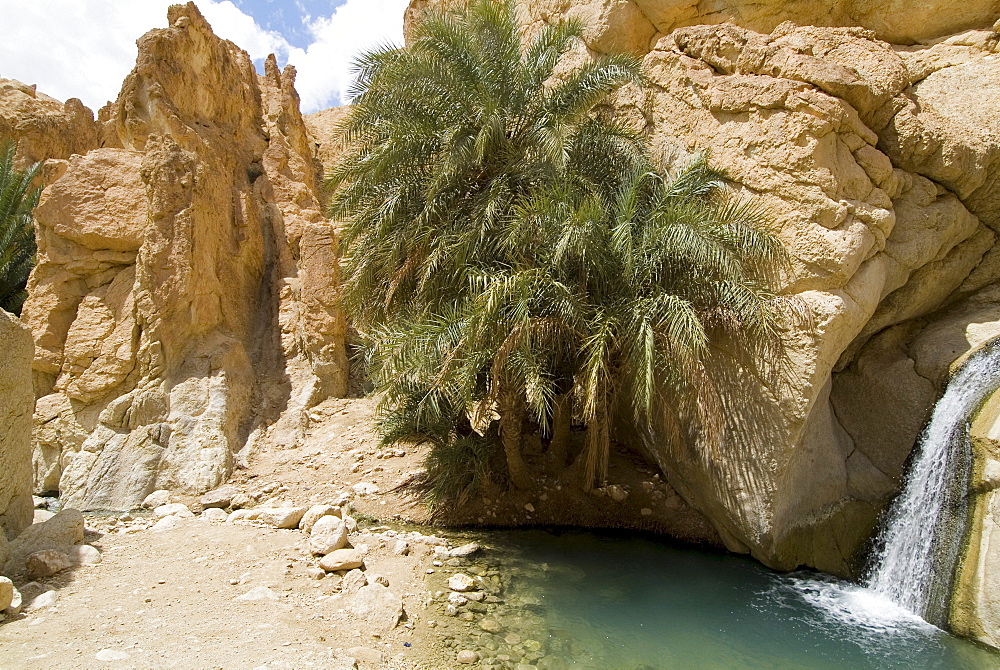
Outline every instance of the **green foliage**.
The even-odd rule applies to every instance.
[[[511,483],[524,488],[532,479],[519,451],[524,426],[552,435],[555,409],[567,398],[572,416],[587,426],[587,445],[577,462],[585,488],[606,477],[611,425],[617,417],[638,426],[650,449],[663,448],[685,423],[711,428],[712,393],[708,359],[724,357],[755,374],[767,371],[758,363],[779,360],[785,305],[773,290],[786,261],[781,245],[761,227],[761,212],[726,194],[724,177],[701,158],[668,180],[635,134],[595,116],[594,107],[621,84],[641,81],[638,62],[627,56],[609,56],[555,77],[556,65],[581,33],[579,23],[549,26],[527,45],[520,43],[510,3],[473,0],[464,14],[431,14],[418,27],[409,50],[383,48],[361,56],[355,106],[343,127],[354,148],[330,177],[331,215],[345,222],[345,299],[356,328],[366,341],[370,377],[381,396],[381,428],[384,440],[415,439],[432,443],[428,469],[439,496],[457,496],[488,480],[490,466],[502,446]]]
[[[32,211],[37,204],[41,191],[40,187],[32,188],[41,166],[37,164],[24,171],[15,169],[14,161],[17,145],[14,141],[6,140],[0,143],[0,308],[19,315],[26,296],[25,287],[34,261],[36,246],[33,224]]]

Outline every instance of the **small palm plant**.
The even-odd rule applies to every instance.
[[[15,168],[14,162],[17,146],[14,141],[6,140],[0,144],[0,308],[19,315],[27,295],[25,289],[28,277],[34,262],[36,247],[32,213],[39,200],[41,187],[32,187],[41,168],[41,163],[22,171]]]

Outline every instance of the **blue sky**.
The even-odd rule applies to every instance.
[[[116,97],[122,81],[134,65],[136,53],[135,40],[151,28],[166,27],[166,8],[176,0],[0,0],[0,14],[3,18],[3,36],[0,40],[0,76],[38,85],[38,90],[61,100],[76,97],[95,110]],[[258,64],[270,53],[275,53],[281,66],[291,62],[299,72],[296,84],[306,113],[345,103],[342,93],[351,85],[350,64],[359,51],[385,42],[402,43],[402,17],[409,0],[195,0],[217,34],[243,47]]]

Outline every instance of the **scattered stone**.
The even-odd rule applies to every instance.
[[[21,593],[16,587],[13,591],[12,599],[10,603],[3,611],[3,613],[13,616],[14,615],[20,614],[24,601]]]
[[[362,553],[356,549],[338,549],[328,554],[322,558],[319,565],[328,572],[332,572],[342,570],[349,570],[357,568],[361,568],[364,564]]]
[[[400,556],[405,556],[409,554],[410,550],[409,543],[404,540],[398,540],[393,544],[392,551],[393,555]]]
[[[324,570],[315,567],[311,567],[306,570],[306,575],[311,579],[320,580],[324,578],[327,574]]]
[[[232,486],[223,486],[207,493],[203,495],[198,499],[203,509],[219,508],[221,509],[229,507],[233,499],[238,493],[237,489]]]
[[[369,582],[372,583],[380,584],[386,587],[389,587],[389,579],[385,575],[379,574],[370,574],[369,577]]]
[[[71,567],[73,563],[68,555],[60,551],[50,549],[36,552],[29,555],[25,562],[25,568],[27,576],[31,579],[38,579],[48,577]]]
[[[228,515],[226,522],[231,523],[242,520],[249,520],[255,517],[254,513],[258,510],[237,509]]]
[[[119,661],[128,660],[131,656],[127,653],[122,651],[109,649],[103,649],[96,653],[95,656],[96,660],[104,662]]]
[[[460,607],[467,604],[469,601],[465,596],[460,593],[456,592],[449,593],[448,599],[449,603],[457,607]]]
[[[606,487],[606,491],[609,497],[618,502],[622,502],[627,499],[629,494],[623,487],[616,485],[610,485]]]
[[[465,592],[471,590],[475,584],[475,580],[471,577],[462,573],[457,573],[448,578],[448,586],[451,590],[459,592]]]
[[[472,664],[477,662],[480,658],[477,652],[470,650],[463,650],[458,652],[457,657],[457,662],[463,664]]]
[[[457,616],[458,610],[456,606],[450,604],[446,605],[445,614],[452,617]]]
[[[254,588],[242,595],[233,599],[237,601],[247,602],[268,601],[277,601],[279,596],[266,586],[260,586]]]
[[[168,516],[161,519],[154,524],[151,529],[154,532],[163,532],[177,527],[181,525],[182,521],[178,516]]]
[[[485,598],[485,593],[480,591],[476,592],[468,592],[463,595],[470,601],[478,602],[482,602]]]
[[[305,507],[283,507],[281,508],[266,508],[259,510],[259,514],[258,519],[276,528],[283,529],[291,529],[296,528],[307,510]]]
[[[480,621],[480,628],[485,631],[494,634],[499,633],[502,629],[499,623],[495,619],[489,618],[485,618]]]
[[[507,634],[504,638],[504,642],[509,645],[512,646],[519,644],[521,641],[521,637],[516,633],[512,632]]]
[[[154,509],[166,505],[170,503],[170,492],[167,490],[158,490],[151,493],[144,498],[140,506],[147,509]]]
[[[223,508],[211,507],[204,510],[201,516],[206,520],[224,522],[228,520],[229,514],[227,514]]]
[[[534,506],[530,503],[526,503],[525,505],[524,503],[524,509],[529,512],[533,513],[535,510]]]
[[[356,660],[373,666],[380,667],[384,661],[383,655],[381,651],[367,647],[360,647],[347,648],[344,653]]]
[[[376,484],[369,482],[359,482],[351,487],[351,489],[356,495],[360,496],[373,495],[379,493],[379,488]]]
[[[25,603],[21,609],[25,612],[30,612],[39,610],[56,605],[58,598],[58,592],[48,589],[28,601],[27,597],[23,599]]]
[[[368,580],[366,575],[361,569],[352,569],[343,577],[340,584],[341,592],[347,594],[356,594],[362,588],[368,584]]]
[[[248,495],[244,493],[239,493],[234,495],[230,503],[230,508],[235,510],[250,507],[253,503],[253,499]]]
[[[649,508],[641,508],[640,512],[642,516],[648,516],[652,515],[653,511]]]
[[[15,589],[12,581],[5,577],[0,576],[0,610],[5,611],[13,604]]]
[[[191,513],[190,512],[189,508],[185,505],[181,503],[171,503],[156,507],[153,511],[155,516],[158,518],[163,518],[185,512]]]
[[[345,522],[337,516],[328,515],[322,517],[314,523],[308,543],[309,549],[314,555],[325,556],[333,551],[344,548],[348,541],[348,534]]]
[[[398,623],[403,614],[402,600],[386,587],[380,584],[369,584],[358,591],[348,609],[359,618],[365,621],[366,628],[383,632],[393,629]]]
[[[341,517],[341,508],[330,505],[314,505],[307,510],[301,519],[299,524],[299,528],[307,532],[311,532],[314,525],[322,516],[332,516]]]
[[[353,533],[357,530],[358,524],[356,520],[351,516],[343,513],[343,519],[346,525],[347,529],[349,533]]]
[[[453,557],[466,557],[480,550],[480,544],[473,542],[472,543],[468,543],[454,549],[450,550],[449,554]]]

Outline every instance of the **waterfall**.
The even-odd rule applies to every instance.
[[[964,538],[968,513],[967,493],[971,471],[972,453],[969,431],[970,422],[987,397],[1000,385],[1000,344],[992,342],[972,356],[950,380],[918,442],[903,489],[888,511],[868,577],[866,586],[937,626],[947,623],[950,593]]]

